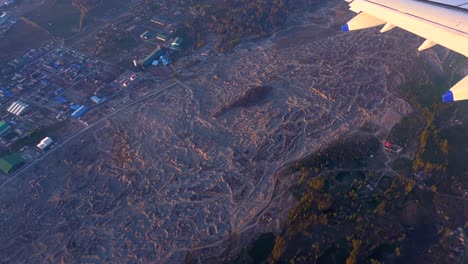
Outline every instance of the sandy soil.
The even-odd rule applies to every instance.
[[[410,112],[412,107],[392,94],[412,72],[417,56],[417,39],[397,30],[382,36],[375,30],[344,34],[339,33],[337,25],[349,19],[349,14],[342,16],[339,10],[321,10],[314,14],[299,14],[290,21],[288,28],[263,41],[243,43],[228,55],[213,55],[196,67],[191,79],[180,81],[163,92],[124,110],[82,134],[0,189],[0,260],[36,263],[43,261],[60,262],[181,263],[190,250],[200,259],[223,252],[229,245],[229,239],[239,237],[246,242],[265,230],[276,231],[290,203],[286,190],[291,179],[278,179],[276,172],[286,163],[314,151],[335,139],[383,116],[393,116]],[[273,87],[268,95],[256,104],[228,109],[221,115],[214,115],[231,105],[250,89],[257,86]],[[273,221],[262,221],[264,214],[272,215]]]

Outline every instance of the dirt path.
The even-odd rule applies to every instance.
[[[19,18],[25,22],[25,23],[34,27],[44,32],[51,37],[51,39],[55,41],[56,39],[50,32],[36,23],[27,18],[23,16]]]

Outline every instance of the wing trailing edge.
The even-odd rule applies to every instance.
[[[348,31],[369,28],[381,25],[384,25],[380,31],[382,33],[386,32],[396,27],[398,27],[424,38],[426,40],[419,46],[418,50],[421,51],[428,49],[436,45],[440,45],[468,57],[468,2],[460,0],[463,3],[455,5],[454,0],[430,0],[444,5],[437,4],[427,1],[405,0],[344,0],[349,3],[350,10],[358,14],[346,24],[342,28],[343,31]],[[468,75],[442,96],[442,102],[449,102],[463,100],[468,100]]]

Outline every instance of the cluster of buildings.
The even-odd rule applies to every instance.
[[[61,96],[67,88],[79,82],[101,66],[99,62],[86,58],[79,54],[58,48],[52,51],[41,48],[41,50],[32,50],[23,56],[12,61],[8,64],[16,69],[16,72],[9,82],[0,84],[0,103],[21,94],[22,98],[26,98],[33,102],[32,105],[41,105],[45,104],[51,100],[55,100],[61,103],[65,103],[68,101]]]
[[[466,250],[465,237],[465,233],[463,227],[459,227],[454,230],[450,232],[451,239],[449,241],[449,245],[451,250],[448,255],[448,259],[454,262],[459,262],[461,258],[462,259],[464,258],[465,250]]]
[[[141,59],[139,60],[134,60],[133,63],[135,67],[147,67],[151,65],[155,66],[160,65],[166,66],[170,64],[168,57],[170,54],[169,50],[160,46],[159,46],[153,50],[148,54]],[[176,50],[180,49],[180,46],[182,42],[182,38],[177,37],[174,40],[171,44],[171,49]]]
[[[8,21],[8,20],[10,17],[10,15],[5,12],[2,12],[0,15],[0,26],[7,21]]]
[[[136,73],[129,71],[127,71],[121,75],[117,78],[115,80],[112,85],[116,88],[128,88],[135,83],[135,82],[138,78]],[[96,102],[94,103],[99,103],[102,101],[98,102],[94,101]]]
[[[71,87],[77,86],[83,81],[84,77],[95,71],[101,66],[99,62],[88,58],[73,51],[56,48],[50,45],[37,50],[32,49],[23,56],[12,61],[8,64],[16,69],[16,73],[6,82],[0,83],[0,105],[9,105],[4,111],[18,117],[23,116],[27,113],[33,123],[49,116],[53,118],[70,110],[71,106],[81,99],[65,95],[65,91]],[[18,119],[18,121],[27,122],[27,119],[24,120]],[[16,99],[21,97],[21,101]]]
[[[400,154],[403,150],[403,148],[402,147],[395,144],[393,144],[389,141],[386,141],[384,146],[385,148],[385,150],[397,153],[398,154]]]
[[[4,36],[4,35],[14,24],[18,22],[18,20],[13,16],[5,12],[0,12],[0,37]],[[1,1],[0,4],[1,6]]]
[[[9,62],[10,66],[14,69],[14,73],[6,73],[0,81],[0,133],[0,152],[9,149],[18,149],[22,146],[27,146],[31,144],[28,140],[20,141],[36,131],[49,127],[60,121],[70,118],[78,119],[84,116],[89,110],[92,104],[100,104],[109,96],[121,90],[113,87],[117,76],[119,88],[124,88],[134,83],[138,78],[136,73],[128,71],[118,77],[120,73],[120,69],[108,65],[73,50],[55,47],[50,44],[37,50],[32,49],[24,55]],[[20,152],[4,156],[0,155],[0,170],[6,173],[11,173],[25,163],[32,155],[26,154],[23,150],[30,154],[30,148],[22,148]],[[50,137],[46,137],[35,144],[35,152],[32,156],[38,155],[52,146],[54,141]],[[100,95],[101,91],[106,91],[104,95]]]
[[[27,162],[27,158],[26,158],[19,154],[9,154],[11,155],[7,155],[0,158],[0,170],[4,172],[5,173],[9,174],[13,172],[22,166]],[[36,146],[39,151],[45,151],[50,147],[52,146],[53,141],[50,137],[46,137],[40,141]]]
[[[53,49],[53,43],[49,43],[45,45],[44,46],[37,49],[32,49],[30,50],[22,56],[14,59],[12,61],[8,62],[8,65],[18,70],[31,63],[42,56],[48,53]]]
[[[158,47],[151,52],[139,61],[134,60],[134,65],[137,66],[147,67],[151,65],[157,65],[159,64],[159,60],[164,60],[164,64],[167,65],[169,62],[167,58],[165,57],[166,51],[166,50],[160,47]]]
[[[157,45],[157,47],[145,55],[136,55],[142,57],[133,61],[135,67],[144,67],[161,65],[166,66],[170,64],[169,57],[173,51],[180,50],[183,43],[183,38],[179,37],[172,37],[177,27],[177,24],[163,16],[154,16],[148,23],[148,24],[140,29],[140,38],[152,44]],[[133,30],[137,27],[136,25],[129,28],[129,29]]]
[[[14,73],[6,73],[0,81],[0,126],[0,152],[10,148],[16,143],[29,135],[38,129],[48,127],[61,120],[68,118],[81,118],[90,108],[84,104],[99,103],[104,99],[94,95],[90,97],[84,89],[85,86],[99,85],[107,80],[99,80],[100,74],[92,74],[101,72],[104,66],[101,62],[92,59],[84,55],[68,49],[56,48],[52,43],[38,49],[32,49],[22,56],[9,62],[9,66],[14,69]],[[10,173],[16,168],[25,162],[24,158],[17,154],[6,156],[0,159],[0,168],[3,172]],[[36,144],[37,151],[45,151],[53,141],[49,136]]]
[[[15,0],[1,0],[0,3],[0,7],[9,6],[15,3]]]
[[[144,27],[144,32],[140,34],[140,38],[147,41],[158,41],[160,45],[165,46],[169,48],[169,40],[174,40],[172,36],[177,26],[177,25],[168,19],[162,16],[155,16],[149,21],[151,22],[148,26]],[[132,31],[137,28],[137,25],[133,25],[126,30],[128,31]],[[181,42],[182,38],[179,40]]]
[[[55,43],[51,42],[38,49],[32,49],[22,56],[10,61],[8,65],[13,73],[5,73],[6,78],[0,79],[0,150],[7,149],[15,149],[32,143],[18,142],[38,129],[49,127],[58,122],[71,118],[82,118],[94,104],[100,104],[114,93],[133,86],[139,82],[139,78],[135,72],[127,71],[122,74],[117,66],[115,72],[108,77],[103,77],[110,66],[81,53],[70,49],[58,47]],[[138,28],[141,34],[135,35],[144,40],[140,53],[135,56],[134,64],[136,67],[165,66],[170,64],[169,58],[173,52],[182,49],[183,39],[173,35],[178,25],[164,16],[156,16],[142,24],[136,24],[127,28],[127,32],[131,32]],[[0,157],[0,170],[6,173],[10,173],[28,161],[22,148],[21,154],[14,154]],[[7,13],[0,11],[0,34],[17,21],[15,17]],[[38,152],[46,151],[54,142],[50,137],[46,137],[34,144]],[[0,0],[0,6],[13,4],[14,0]],[[165,68],[153,68],[157,71]],[[135,19],[131,23],[139,22]],[[157,47],[149,51],[153,46]]]
[[[133,61],[135,67],[141,66],[142,67],[147,67],[151,65],[155,66],[160,65],[166,66],[170,64],[168,57],[169,54],[168,49],[161,47],[157,47],[144,57],[138,61],[136,60]],[[170,48],[171,49],[175,50],[179,50],[182,43],[183,39],[179,37],[176,37],[172,42]]]

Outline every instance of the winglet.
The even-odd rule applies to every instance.
[[[454,100],[453,93],[451,91],[448,91],[442,96],[442,100],[444,103],[449,102],[453,102]]]
[[[468,76],[464,76],[466,77],[460,81],[442,96],[442,101],[445,102],[451,102],[464,100],[468,100]]]
[[[342,32],[348,32],[349,31],[349,27],[348,24],[346,24],[342,26]]]

